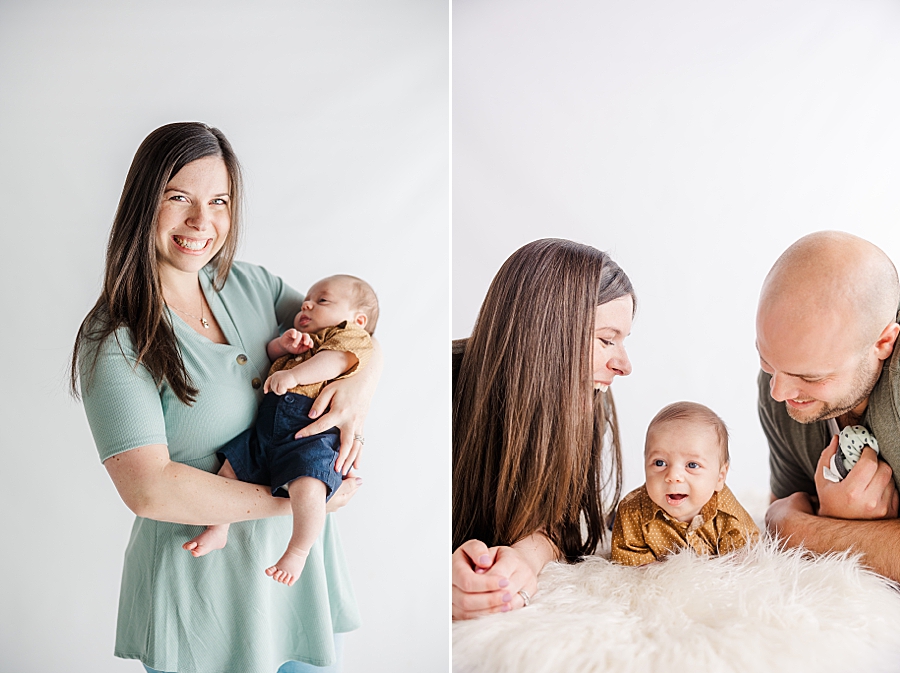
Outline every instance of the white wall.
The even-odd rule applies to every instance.
[[[0,193],[4,245],[0,276],[4,365],[0,427],[4,464],[0,494],[0,668],[6,673],[59,670],[108,672],[141,670],[139,664],[113,659],[114,626],[122,558],[132,519],[98,460],[81,406],[67,397],[66,368],[77,326],[98,295],[107,235],[128,166],[141,140],[161,123],[199,119],[223,129],[247,170],[247,236],[238,258],[263,264],[302,290],[324,275],[345,271],[367,278],[377,290],[383,307],[378,332],[385,354],[385,372],[369,417],[360,495],[337,516],[365,625],[346,639],[346,671],[440,671],[448,669],[449,393],[447,356],[449,263],[449,9],[442,0],[251,3],[227,1],[128,3],[88,0],[82,2],[0,3]]]
[[[900,39],[900,4],[885,0],[747,0],[739,2],[646,0],[638,2],[582,0],[462,0],[453,8],[453,337],[467,336],[491,278],[511,251],[532,239],[549,236],[575,239],[609,251],[630,275],[638,294],[638,313],[628,345],[635,372],[614,384],[624,439],[626,488],[643,483],[641,456],[645,426],[662,405],[683,398],[706,403],[721,414],[732,431],[731,488],[754,510],[768,493],[767,448],[756,417],[755,308],[761,281],[778,255],[799,236],[820,229],[843,229],[873,241],[900,264],[900,161]]]

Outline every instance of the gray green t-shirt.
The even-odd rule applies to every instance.
[[[203,527],[160,522],[137,517],[125,555],[119,607],[115,655],[123,658],[138,659],[154,669],[182,673],[273,672],[288,659],[326,666],[335,660],[333,633],[358,629],[359,616],[333,515],[328,515],[322,534],[310,552],[303,574],[291,588],[267,578],[263,570],[279,558],[291,535],[291,517],[279,517],[232,524],[227,547],[196,559],[180,547]],[[291,323],[304,297],[261,267],[235,262],[222,292],[213,290],[211,269],[200,271],[201,288],[229,344],[216,344],[201,336],[174,313],[169,313],[188,373],[200,392],[193,406],[182,405],[165,383],[158,387],[146,369],[137,366],[128,330],[124,329],[101,345],[93,380],[81,380],[84,405],[101,461],[132,448],[153,444],[167,444],[171,459],[210,472],[217,470],[216,449],[254,423],[269,365],[265,344]]]
[[[758,378],[758,411],[762,427],[770,448],[770,487],[776,498],[783,498],[797,491],[816,495],[814,477],[820,454],[832,439],[827,420],[804,424],[793,420],[787,413],[785,403],[775,401],[770,394],[770,375],[761,371]],[[868,405],[862,421],[873,433],[878,441],[881,456],[892,467],[895,483],[900,490],[900,338],[892,354],[884,363],[881,374],[870,396]]]

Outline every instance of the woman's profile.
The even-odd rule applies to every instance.
[[[571,561],[593,552],[607,531],[608,517],[621,489],[619,434],[614,402],[608,389],[615,377],[632,372],[623,342],[630,332],[635,306],[635,292],[626,274],[607,254],[589,246],[561,239],[541,239],[525,245],[510,256],[491,283],[469,339],[454,343],[453,442],[453,615],[457,620],[524,606],[537,589],[537,575],[547,562],[559,559]]]

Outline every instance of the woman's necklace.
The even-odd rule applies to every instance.
[[[187,312],[172,305],[167,302],[167,305],[173,309],[183,314],[200,321],[202,325],[205,329],[209,329],[210,325],[204,316],[203,305],[203,299],[201,296],[201,316],[199,317]]]

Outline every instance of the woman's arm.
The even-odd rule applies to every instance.
[[[290,499],[274,497],[266,487],[225,478],[170,460],[167,446],[158,444],[136,448],[108,458],[104,464],[126,506],[138,516],[156,520],[183,524],[212,525],[291,514]],[[338,500],[328,511],[333,511],[347,502],[359,487],[361,479],[352,477],[345,480],[329,502]]]
[[[359,456],[362,446],[362,442],[355,442],[355,437],[362,434],[371,399],[375,391],[383,366],[383,357],[379,342],[372,338],[373,350],[367,365],[351,377],[334,381],[323,389],[312,405],[309,416],[317,420],[296,434],[298,438],[310,436],[334,427],[339,428],[341,435],[341,445],[335,468],[346,475],[351,467],[359,468]]]
[[[512,545],[512,548],[517,551],[536,577],[549,562],[559,560],[560,553],[554,544],[542,533],[535,533]]]

